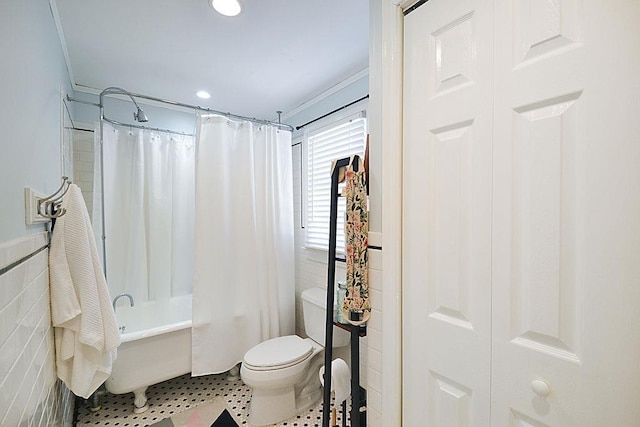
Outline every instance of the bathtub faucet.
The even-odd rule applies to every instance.
[[[134,302],[133,298],[130,294],[126,293],[122,293],[118,295],[113,299],[113,308],[115,313],[116,308],[116,304],[119,298],[120,299],[122,297],[126,297],[129,299],[130,305],[132,308],[134,306]]]

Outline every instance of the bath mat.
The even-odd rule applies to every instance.
[[[206,402],[182,412],[175,414],[170,417],[152,425],[152,427],[239,427],[239,424],[228,410],[224,399],[215,399]]]

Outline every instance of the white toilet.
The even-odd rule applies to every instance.
[[[249,422],[252,425],[260,426],[272,424],[285,420],[311,407],[320,400],[322,393],[318,372],[324,361],[326,289],[318,288],[311,288],[302,293],[305,330],[309,338],[304,339],[296,335],[285,336],[272,339],[259,344],[246,353],[241,368],[241,377],[245,384],[252,387]],[[334,326],[333,347],[343,347],[349,344],[349,333]]]

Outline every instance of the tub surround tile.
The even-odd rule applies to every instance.
[[[94,150],[94,133],[85,131],[73,130],[73,143],[74,157],[73,165],[74,175],[73,180],[80,188],[84,198],[90,218],[92,218],[93,203],[94,195],[93,191],[94,181],[94,170],[95,164],[94,159],[95,155]]]

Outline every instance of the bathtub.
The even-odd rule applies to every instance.
[[[186,296],[174,297],[164,302],[136,302],[134,307],[130,308],[126,300],[118,303],[116,315],[121,332],[121,343],[117,351],[117,358],[113,365],[112,372],[105,384],[108,391],[115,394],[135,392],[135,413],[144,412],[148,407],[145,393],[148,386],[191,372],[191,333],[192,299],[190,294]]]

